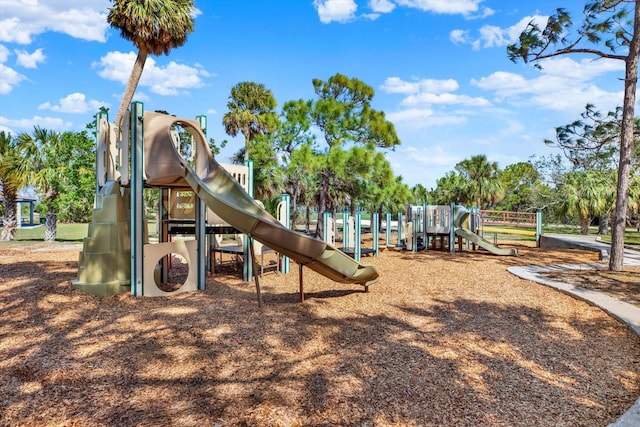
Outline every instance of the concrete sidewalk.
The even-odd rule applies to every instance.
[[[596,251],[601,254],[601,260],[608,261],[611,248],[611,244],[600,241],[598,235],[578,235],[556,234],[543,234],[540,239],[540,247],[543,248],[577,248]],[[629,246],[625,246],[624,257],[624,265],[635,266],[640,266],[640,250]]]
[[[602,293],[551,280],[541,273],[552,271],[576,269],[607,269],[609,265],[605,262],[588,264],[535,266],[513,267],[508,268],[509,272],[523,279],[537,282],[554,288],[599,307],[612,316],[625,324],[633,331],[640,336],[640,308],[611,297]],[[595,236],[544,234],[541,238],[541,248],[559,247],[587,249],[599,252],[603,261],[607,261],[611,245],[597,240]],[[616,427],[640,427],[640,397],[632,407],[628,410],[615,422],[609,425]],[[624,266],[640,266],[640,251],[625,247],[624,260]]]

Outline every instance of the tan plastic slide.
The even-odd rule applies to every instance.
[[[465,228],[464,226],[469,216],[469,212],[463,208],[456,211],[455,222],[455,234],[483,248],[494,255],[505,256],[517,256],[517,249],[513,248],[501,248],[498,246],[493,244],[477,234]]]
[[[276,251],[315,271],[336,282],[358,284],[366,287],[378,281],[379,275],[374,266],[361,264],[342,252],[321,240],[287,229],[275,218],[256,203],[231,175],[227,173],[214,159],[206,143],[206,139],[197,122],[158,113],[144,112],[145,172],[147,184],[161,186],[191,187],[211,210],[230,225]],[[195,168],[187,164],[177,150],[171,132],[171,127],[178,124],[189,130],[196,140]]]

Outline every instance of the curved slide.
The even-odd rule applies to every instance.
[[[243,233],[248,235],[274,250],[319,273],[337,282],[358,284],[366,287],[378,281],[379,275],[374,266],[361,264],[337,249],[322,241],[286,228],[275,218],[256,203],[231,175],[226,172],[214,159],[206,142],[206,138],[197,122],[157,113],[145,112],[144,119],[145,170],[147,185],[181,187],[190,187],[204,202],[213,211],[222,219]],[[196,140],[196,152],[195,167],[189,166],[176,149],[171,133],[171,127],[178,124],[189,130]]]
[[[491,253],[496,255],[507,256],[517,256],[517,249],[513,248],[501,248],[491,243],[485,239],[478,235],[464,228],[456,228],[455,233],[460,236],[485,249]]]

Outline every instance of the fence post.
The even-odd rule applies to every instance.
[[[536,246],[540,248],[540,237],[542,233],[542,210],[538,209],[536,212]]]

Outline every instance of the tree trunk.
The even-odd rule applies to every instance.
[[[323,233],[323,227],[322,214],[326,211],[327,207],[327,198],[329,181],[329,177],[327,172],[322,172],[322,179],[321,188],[319,196],[318,211],[318,218],[316,228],[316,236],[322,239]]]
[[[45,217],[45,231],[44,240],[47,242],[51,242],[55,241],[57,233],[57,214],[52,212],[48,212]]]
[[[624,238],[630,181],[631,163],[633,155],[634,131],[634,107],[635,103],[638,71],[638,58],[640,54],[640,0],[635,0],[633,36],[629,48],[629,52],[625,63],[626,67],[625,80],[621,138],[620,143],[620,159],[619,163],[615,213],[612,231],[612,238],[609,269],[613,271],[621,271],[624,266]]]
[[[298,218],[297,205],[297,201],[299,197],[299,191],[297,187],[297,185],[294,189],[291,199],[291,206],[292,214],[291,212],[292,224],[292,229],[296,230],[296,223]]]
[[[609,222],[610,214],[608,213],[605,215],[603,215],[599,217],[598,235],[605,235],[609,234]]]
[[[132,101],[144,68],[147,57],[147,52],[140,49],[135,62],[126,88],[118,111],[114,122],[115,126],[116,138],[120,138],[121,127],[123,118]]]
[[[591,218],[587,217],[580,217],[580,231],[582,235],[588,235],[589,227],[589,226],[591,222]]]
[[[4,192],[4,212],[2,232],[0,238],[0,240],[7,241],[14,240],[15,232],[17,225],[17,193],[12,186],[5,183],[3,190]]]

